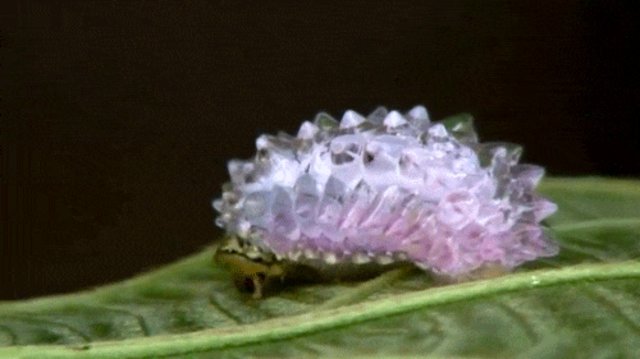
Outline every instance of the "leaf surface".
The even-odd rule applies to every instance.
[[[392,356],[473,357],[633,357],[639,354],[640,338],[640,181],[597,178],[551,178],[542,182],[541,191],[558,203],[560,210],[547,223],[561,245],[561,253],[556,257],[531,263],[506,276],[452,285],[436,286],[423,272],[407,269],[393,270],[366,282],[321,284],[291,287],[262,300],[254,300],[238,292],[232,284],[226,271],[211,264],[212,248],[176,263],[126,281],[85,292],[16,302],[0,302],[0,357],[147,357],[151,356],[224,357]]]

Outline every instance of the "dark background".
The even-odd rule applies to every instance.
[[[210,203],[227,177],[225,162],[232,157],[246,158],[253,154],[255,136],[265,132],[295,132],[301,122],[323,109],[339,117],[348,108],[367,113],[380,104],[403,110],[424,103],[435,119],[466,110],[474,114],[483,140],[508,140],[526,145],[525,160],[545,165],[551,175],[584,175],[639,176],[638,114],[638,13],[630,1],[434,1],[402,2],[324,1],[307,4],[296,1],[176,1],[172,2],[96,1],[20,2],[2,9],[1,115],[2,125],[0,298],[8,299],[75,290],[117,280],[199,250],[219,236]]]

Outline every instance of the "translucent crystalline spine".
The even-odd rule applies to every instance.
[[[251,161],[230,161],[231,184],[226,186],[222,198],[213,204],[221,214],[217,221],[218,225],[281,257],[313,264],[322,259],[325,263],[409,260],[426,269],[452,276],[465,274],[487,264],[497,264],[510,268],[538,257],[556,254],[557,246],[545,237],[539,222],[555,211],[555,205],[537,195],[534,189],[544,173],[542,167],[518,164],[521,147],[505,143],[479,143],[470,117],[465,115],[435,123],[430,122],[426,109],[420,105],[405,114],[380,108],[366,118],[353,111],[347,111],[339,122],[324,113],[317,115],[315,121],[303,123],[296,137],[284,134],[260,136],[256,141],[257,155]]]

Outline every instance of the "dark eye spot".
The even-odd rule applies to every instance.
[[[255,275],[257,275],[258,279],[262,282],[266,280],[266,274],[263,272],[259,272]]]
[[[255,291],[255,287],[253,279],[249,276],[245,276],[243,282],[243,289],[248,292],[252,293]]]

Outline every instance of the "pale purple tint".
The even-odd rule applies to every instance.
[[[451,276],[463,275],[490,263],[510,268],[540,257],[556,255],[559,247],[545,236],[539,222],[556,211],[556,205],[535,193],[535,187],[545,173],[542,167],[517,163],[521,152],[520,146],[506,143],[479,143],[471,122],[460,123],[449,129],[442,123],[432,123],[425,108],[418,105],[405,115],[379,107],[368,118],[350,110],[345,113],[340,122],[323,113],[313,122],[304,122],[295,138],[284,133],[277,136],[263,135],[256,140],[258,154],[249,161],[229,161],[231,185],[227,185],[221,200],[215,201],[215,209],[221,213],[216,222],[230,233],[242,237],[282,258],[302,261],[329,257],[328,264],[346,261],[361,263],[371,260],[409,260],[424,269]]]

